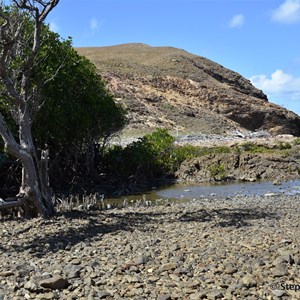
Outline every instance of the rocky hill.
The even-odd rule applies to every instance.
[[[250,81],[244,78],[239,74],[203,57],[197,56],[180,49],[169,47],[153,47],[143,44],[125,44],[116,46],[88,48],[77,48],[78,53],[90,59],[97,67],[101,75],[108,83],[109,87],[116,98],[120,102],[128,109],[129,119],[127,130],[139,132],[144,132],[157,127],[164,127],[184,133],[192,133],[225,134],[234,130],[266,130],[274,134],[287,134],[300,135],[300,117],[294,113],[280,106],[270,103],[264,93],[253,86]]]

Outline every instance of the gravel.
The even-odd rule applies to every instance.
[[[27,220],[0,221],[1,255],[0,278],[0,299],[89,299],[192,299],[300,299],[300,251],[299,247],[300,229],[300,196],[275,195],[267,197],[204,198],[186,203],[177,203],[147,207],[131,207],[101,211],[76,211],[61,213],[52,220],[35,219]]]

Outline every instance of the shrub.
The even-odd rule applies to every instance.
[[[297,138],[293,141],[294,145],[300,145],[300,138],[299,137]]]
[[[222,162],[223,163],[219,163],[213,164],[208,167],[208,171],[210,172],[210,177],[215,180],[223,180],[227,177],[225,164]]]
[[[283,142],[281,141],[279,142],[277,147],[281,150],[285,150],[290,149],[292,148],[291,144],[287,142]]]
[[[252,142],[246,142],[242,144],[239,147],[242,151],[254,153],[261,153],[268,152],[270,149],[265,146],[258,145]]]
[[[124,179],[128,179],[133,176],[137,179],[143,180],[146,178],[159,177],[159,176],[172,173],[175,159],[174,152],[174,138],[168,133],[166,129],[158,129],[151,134],[148,134],[141,138],[137,141],[130,144],[123,148],[119,146],[115,146],[107,150],[104,155],[103,167],[107,173],[116,173]]]

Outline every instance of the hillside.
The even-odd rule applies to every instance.
[[[266,130],[274,134],[287,134],[300,135],[300,120],[299,116],[277,105],[268,102],[267,96],[239,74],[203,57],[197,56],[180,49],[169,47],[153,47],[143,44],[124,44],[116,46],[88,48],[76,48],[79,54],[85,56],[95,64],[103,78],[108,82],[108,86],[118,101],[122,103],[128,110],[129,123],[126,129],[130,131],[142,132],[150,130],[156,127],[166,127],[173,131],[178,130],[182,133],[209,133],[224,134],[237,130]]]

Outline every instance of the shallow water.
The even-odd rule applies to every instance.
[[[213,196],[216,197],[251,196],[256,196],[274,193],[283,193],[291,195],[300,193],[300,180],[294,180],[292,181],[284,182],[279,185],[275,185],[271,182],[257,182],[247,183],[243,182],[239,183],[212,184],[200,185],[201,184],[193,185],[177,185],[160,190],[156,194],[161,197],[168,198],[180,199],[181,198],[192,199],[204,197],[209,197]]]
[[[106,199],[106,203],[115,206],[129,205],[139,203],[149,205],[169,202],[186,201],[203,198],[212,197],[223,197],[246,196],[256,196],[278,194],[295,195],[300,193],[300,179],[284,182],[279,185],[275,185],[271,182],[257,182],[249,183],[245,182],[233,183],[211,184],[177,184],[162,188],[138,195],[130,195],[125,197]]]

